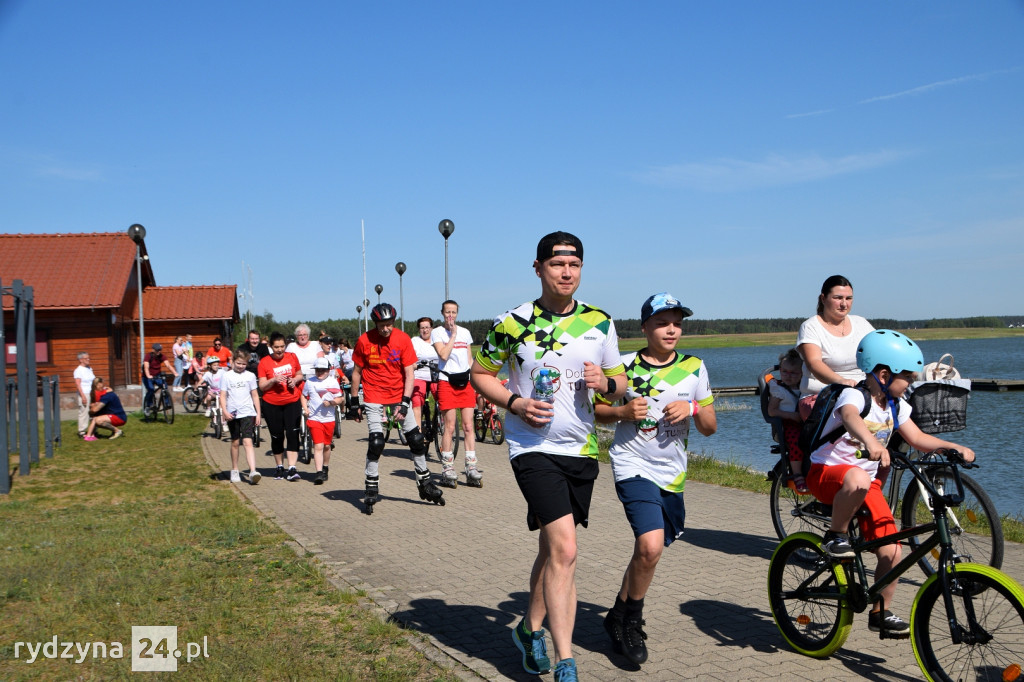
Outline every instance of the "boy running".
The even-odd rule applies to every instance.
[[[638,665],[647,661],[646,634],[642,629],[644,600],[663,550],[683,534],[685,516],[683,492],[686,478],[688,435],[691,421],[702,435],[711,436],[718,428],[706,369],[701,359],[676,351],[676,345],[682,333],[682,320],[693,313],[667,292],[648,297],[641,308],[641,327],[648,345],[640,351],[623,356],[628,386],[623,405],[613,406],[599,395],[595,408],[597,421],[604,423],[617,423],[614,440],[609,452],[618,495],[635,536],[633,555],[626,570],[614,605],[605,618],[604,625],[616,651]]]

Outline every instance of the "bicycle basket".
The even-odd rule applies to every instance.
[[[934,434],[958,431],[966,429],[967,403],[971,388],[971,380],[957,379],[916,382],[908,390],[908,401],[912,409],[911,418],[923,433]]]

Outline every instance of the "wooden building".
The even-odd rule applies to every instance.
[[[79,351],[90,352],[92,370],[115,386],[139,383],[140,370],[136,246],[126,233],[44,234],[0,234],[0,282],[7,287],[17,278],[33,288],[36,329],[36,356],[39,375],[59,374],[62,393],[73,392],[73,375]],[[148,348],[155,342],[163,343],[168,358],[175,335],[191,333],[195,350],[204,352],[215,335],[228,339],[239,317],[235,285],[157,288],[144,241],[140,246],[145,341]],[[4,296],[3,305],[5,336],[5,374],[13,373],[13,313],[13,301]]]

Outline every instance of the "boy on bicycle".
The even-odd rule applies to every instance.
[[[806,484],[817,499],[833,506],[831,526],[824,539],[823,550],[833,558],[852,558],[856,556],[847,534],[850,523],[862,505],[868,513],[858,521],[864,540],[880,539],[897,532],[896,524],[881,488],[889,474],[890,460],[887,445],[893,432],[897,430],[910,447],[926,452],[942,448],[956,449],[962,453],[965,461],[974,461],[974,452],[969,448],[923,433],[910,418],[911,408],[901,397],[923,367],[923,355],[916,343],[900,333],[890,330],[874,330],[860,341],[856,354],[857,364],[867,375],[865,383],[871,399],[868,411],[861,417],[865,404],[865,394],[857,387],[849,387],[842,392],[822,433],[828,434],[843,426],[846,432],[833,442],[826,442],[811,453],[811,465]],[[881,591],[881,598],[869,615],[869,630],[891,637],[909,636],[909,623],[889,611],[898,580]],[[878,548],[876,575],[884,575],[901,560],[901,548],[898,541]],[[857,456],[866,452],[866,460]]]
[[[203,375],[197,386],[201,386],[205,384],[208,388],[207,394],[203,399],[203,404],[205,408],[204,416],[211,417],[211,401],[217,401],[221,388],[222,377],[226,374],[226,370],[220,367],[220,357],[211,354],[206,360],[207,370]]]

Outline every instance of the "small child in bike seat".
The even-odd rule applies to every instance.
[[[768,416],[782,418],[783,436],[790,462],[791,480],[793,488],[800,494],[810,493],[802,471],[804,454],[799,445],[799,438],[803,419],[798,410],[798,404],[800,396],[799,389],[803,372],[803,360],[794,347],[779,355],[780,380],[768,382],[770,396],[767,409]]]
[[[208,418],[211,414],[210,402],[217,400],[221,389],[221,381],[226,371],[219,366],[220,358],[213,355],[206,357],[207,370],[202,376],[199,385],[206,384],[209,388],[208,392],[203,401],[205,409],[204,415]]]
[[[806,483],[817,499],[834,507],[830,529],[826,534],[821,549],[834,558],[853,558],[855,554],[847,535],[849,524],[862,506],[868,513],[858,521],[865,541],[883,538],[898,531],[889,506],[881,488],[890,471],[888,441],[897,428],[904,440],[914,448],[924,452],[947,448],[959,450],[966,461],[973,461],[974,453],[969,448],[923,433],[910,418],[911,408],[901,397],[923,367],[923,355],[916,343],[900,333],[890,330],[874,330],[860,341],[856,354],[857,364],[866,374],[866,383],[871,399],[870,410],[861,418],[865,399],[862,390],[852,387],[842,391],[823,434],[844,426],[846,432],[834,442],[826,442],[811,453],[811,466]],[[881,591],[880,599],[869,615],[869,630],[888,636],[907,636],[910,631],[909,624],[889,611],[898,580]],[[901,546],[896,542],[878,547],[876,575],[882,576],[901,560]],[[866,453],[866,458],[858,458],[858,452]]]

